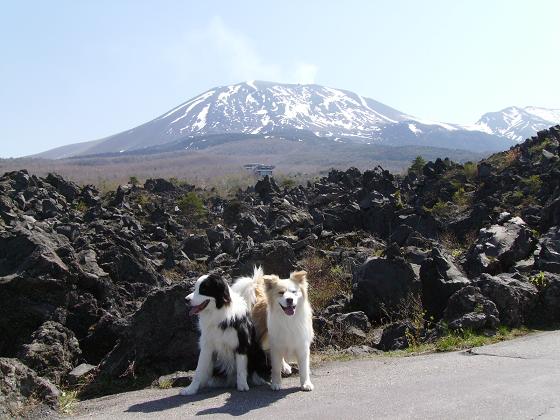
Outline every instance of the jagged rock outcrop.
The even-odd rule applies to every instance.
[[[497,224],[480,230],[477,241],[469,252],[465,266],[466,271],[473,277],[482,273],[486,273],[495,274],[501,272],[506,271],[518,261],[527,258],[533,250],[536,244],[536,240],[533,234],[524,221],[519,217],[514,217],[500,224]]]
[[[73,332],[59,323],[51,321],[47,321],[37,330],[31,336],[31,343],[23,345],[18,357],[28,366],[35,370],[39,375],[48,379],[56,385],[60,385],[64,377],[68,373],[74,368],[81,353],[78,341]]]
[[[355,273],[352,282],[352,291],[353,295],[351,305],[357,309],[365,312],[370,320],[378,321],[387,316],[387,312],[391,312],[412,293],[418,290],[418,279],[410,264],[402,256],[396,256],[389,258],[372,258],[359,267]]]
[[[55,408],[58,402],[59,390],[51,383],[47,380],[38,376],[34,371],[26,366],[17,359],[0,357],[0,418],[13,418],[22,414],[31,414],[27,412],[30,405],[40,403],[46,404],[49,408]]]
[[[473,286],[466,286],[453,294],[449,299],[443,315],[443,319],[451,330],[468,330],[475,331],[494,330],[500,323],[499,314],[495,304],[484,296],[478,288]]]
[[[422,288],[422,303],[428,314],[430,316],[437,320],[441,318],[450,296],[462,288],[470,284],[470,281],[449,258],[442,255],[441,250],[437,248],[433,248],[428,258],[422,263],[420,271],[420,277]]]

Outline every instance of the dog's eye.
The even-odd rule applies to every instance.
[[[285,292],[278,292],[278,293],[281,297],[284,293]]]

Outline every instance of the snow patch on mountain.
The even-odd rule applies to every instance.
[[[496,112],[485,113],[476,124],[480,131],[496,135],[520,142],[527,138],[532,136],[539,131],[560,123],[560,109],[550,109],[532,106],[522,107],[512,106]]]

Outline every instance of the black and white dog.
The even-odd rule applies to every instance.
[[[186,297],[187,303],[191,306],[190,315],[198,315],[199,319],[200,337],[199,343],[200,349],[198,363],[192,383],[188,387],[181,390],[180,395],[195,395],[201,387],[210,386],[236,386],[239,391],[245,391],[249,390],[248,381],[248,376],[256,386],[265,383],[258,374],[257,370],[266,363],[265,355],[256,338],[255,329],[251,320],[246,302],[239,294],[231,290],[227,282],[216,274],[208,274],[200,277],[195,284],[194,292]]]

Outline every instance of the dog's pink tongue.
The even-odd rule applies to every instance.
[[[291,306],[292,307],[283,307],[284,312],[288,315],[294,315],[295,311],[295,307]]]

